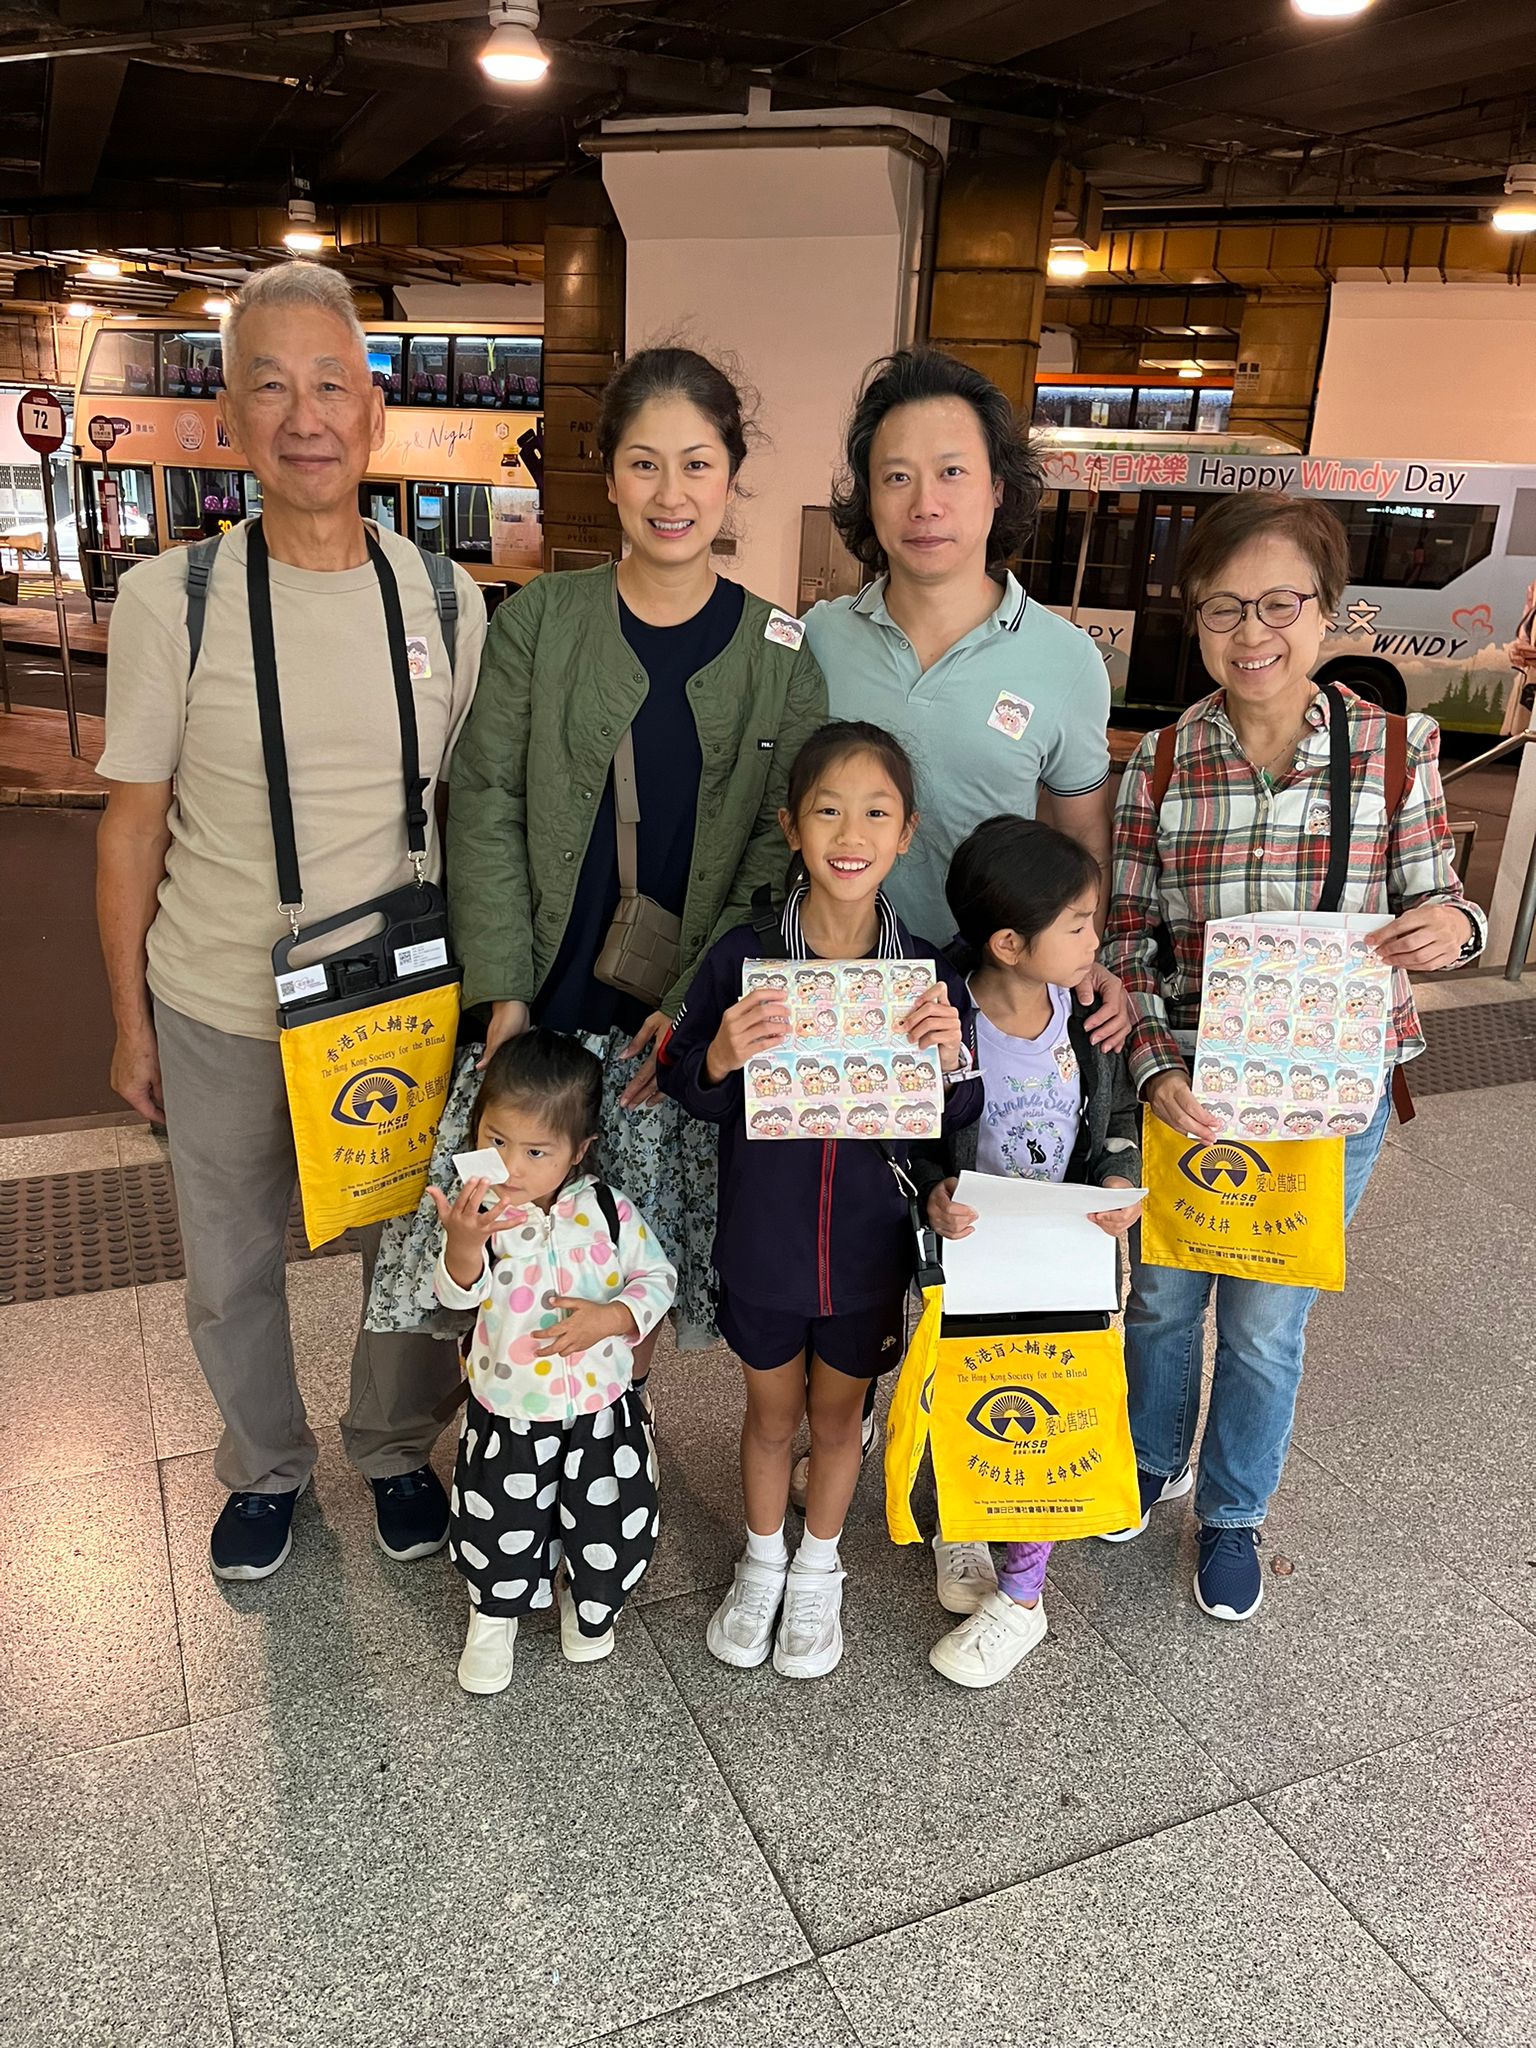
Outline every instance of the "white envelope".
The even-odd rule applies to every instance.
[[[1088,1219],[1091,1215],[1133,1205],[1145,1198],[1145,1189],[1108,1189],[964,1172],[952,1199],[976,1210],[978,1219],[969,1237],[942,1242],[947,1315],[1069,1313],[1119,1309],[1115,1240]]]

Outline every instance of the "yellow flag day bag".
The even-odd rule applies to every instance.
[[[369,532],[368,549],[384,605],[400,730],[407,848],[416,881],[306,927],[281,715],[266,546],[259,521],[248,533],[247,586],[260,725],[281,906],[292,929],[273,949],[282,1057],[307,1238],[313,1249],[346,1229],[410,1212],[422,1197],[452,1068],[458,1023],[460,970],[449,959],[446,905],[440,890],[425,880],[426,819],[410,662],[398,589],[378,541]],[[382,921],[381,930],[344,939],[339,951],[296,969],[291,956],[329,934]]]
[[[1106,1314],[945,1317],[942,1273],[935,1240],[925,1231],[919,1280],[924,1308],[902,1365],[888,1417],[885,1468],[887,1526],[893,1542],[922,1542],[910,1501],[926,1448],[931,1453],[941,1536],[948,1541],[1053,1541],[1108,1533],[1134,1525],[1140,1513],[1134,1453],[1128,1419],[1122,1338]]]
[[[1345,1282],[1344,1195],[1345,1139],[1296,1139],[1265,1146],[1225,1139],[1208,1144],[1179,1135],[1147,1109],[1143,1116],[1143,1162],[1148,1194],[1141,1225],[1141,1256],[1152,1264],[1328,1291],[1341,1291]]]

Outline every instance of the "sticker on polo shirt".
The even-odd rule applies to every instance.
[[[1023,735],[1034,713],[1034,705],[1027,700],[1007,692],[1000,692],[987,722],[990,727],[1001,732],[1011,739],[1018,739]]]
[[[774,607],[765,626],[764,638],[796,651],[801,647],[806,629],[803,621]]]
[[[430,655],[427,641],[424,637],[413,636],[408,638],[406,643],[409,673],[413,682],[421,682],[431,679]]]

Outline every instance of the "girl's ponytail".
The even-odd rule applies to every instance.
[[[969,973],[986,963],[988,943],[997,931],[1012,930],[1027,947],[1088,889],[1099,889],[1100,865],[1078,841],[1038,821],[1003,814],[983,822],[955,851],[946,881],[946,896],[960,939],[945,950],[958,972]]]

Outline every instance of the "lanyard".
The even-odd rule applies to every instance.
[[[279,906],[297,937],[304,903],[293,817],[274,638],[268,551],[259,519],[248,529],[246,581],[258,710],[279,890]],[[369,558],[377,580],[384,611],[400,731],[407,848],[418,885],[425,882],[427,812],[423,800],[428,780],[420,775],[417,726],[402,608],[395,576],[374,534],[365,530]]]

